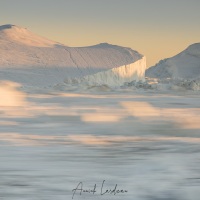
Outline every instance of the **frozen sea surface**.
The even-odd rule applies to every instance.
[[[101,200],[195,200],[199,199],[200,192],[200,95],[146,94],[131,92],[106,92],[97,94],[89,92],[82,93],[62,92],[58,93],[26,93],[15,93],[21,97],[14,104],[9,105],[5,100],[0,107],[0,200],[63,200],[76,199]],[[76,192],[73,197],[73,191],[81,181],[84,190],[93,190],[96,183],[96,193]],[[107,193],[101,196],[101,187],[103,192],[114,189],[116,185],[118,190],[127,190],[127,193],[113,194]],[[102,184],[105,179],[103,189]]]

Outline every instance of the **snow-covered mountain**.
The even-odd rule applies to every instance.
[[[69,47],[56,42],[54,42],[34,34],[28,30],[14,25],[4,25],[0,27],[0,80],[9,80],[30,86],[45,86],[54,85],[58,83],[73,81],[75,79],[78,81],[85,80],[92,84],[121,85],[125,82],[130,82],[134,80],[143,80],[146,67],[146,61],[145,57],[132,49],[104,43],[93,46],[85,47]]]
[[[200,43],[196,43],[189,46],[188,48],[177,55],[171,58],[165,59],[166,60],[161,60],[158,64],[150,68],[146,71],[146,75],[147,77],[163,79],[167,78],[178,79],[199,79],[200,77]]]

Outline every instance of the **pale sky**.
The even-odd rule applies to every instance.
[[[174,55],[185,49],[189,45],[193,43],[200,42],[200,0],[0,0],[0,24],[13,24],[24,27],[37,34],[44,36],[49,39],[71,46],[87,46],[99,43],[106,42],[113,44],[129,47],[140,52],[147,57],[148,66],[152,66],[160,60]]]

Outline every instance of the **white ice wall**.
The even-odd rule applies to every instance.
[[[125,82],[140,81],[144,81],[145,79],[146,61],[146,57],[143,57],[143,58],[133,63],[114,68],[104,71],[97,73],[92,75],[86,76],[80,79],[76,79],[75,81],[79,83],[82,82],[83,82],[89,85],[106,85],[114,87],[117,86],[122,86]],[[69,84],[69,80],[68,80],[65,81]],[[73,82],[73,80],[70,80],[71,81]]]

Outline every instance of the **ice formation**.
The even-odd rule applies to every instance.
[[[163,60],[162,60],[156,65],[150,68],[146,71],[146,76],[153,78],[158,78],[162,79],[166,78],[179,79],[196,79],[200,78],[200,43],[195,43],[197,44],[190,45],[187,49],[175,56],[174,57]]]
[[[99,85],[103,84],[111,86],[116,86],[123,85],[125,82],[138,81],[144,80],[144,76],[146,67],[146,61],[145,57],[132,49],[103,43],[94,46],[84,47],[70,47],[57,43],[36,35],[24,28],[13,25],[4,25],[0,27],[0,80],[8,80],[16,82],[26,86],[30,86],[43,87],[55,85],[64,82],[72,82],[75,80],[78,82],[86,81],[90,84]]]
[[[146,75],[148,78],[154,78],[158,79],[159,85],[163,87],[164,85],[170,89],[175,90],[187,90],[200,91],[200,43],[196,43],[189,46],[188,48],[177,55],[171,58],[166,59],[162,60],[156,65],[150,68],[146,71]]]

